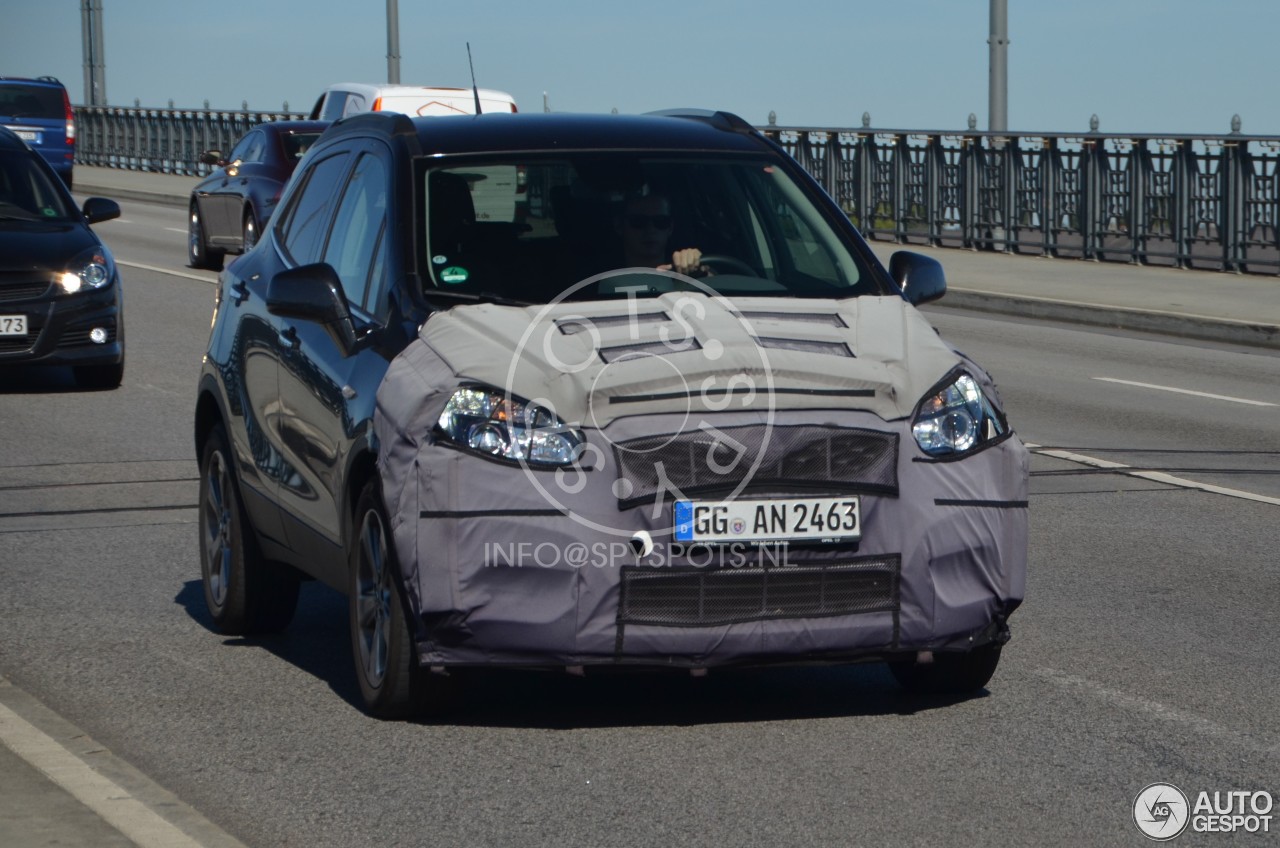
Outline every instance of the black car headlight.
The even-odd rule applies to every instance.
[[[62,293],[69,294],[101,288],[109,284],[115,275],[114,260],[109,250],[104,246],[99,245],[84,251],[66,266],[66,270],[57,276],[57,283]]]
[[[483,454],[514,461],[546,466],[570,466],[577,460],[586,438],[581,431],[567,426],[549,410],[544,407],[487,387],[465,385],[454,392],[438,420],[439,431],[454,443]]]
[[[924,399],[919,406],[912,423],[912,433],[919,447],[927,454],[937,457],[967,453],[1005,434],[1007,427],[1002,417],[986,397],[977,381],[967,374],[961,372],[951,384]]]

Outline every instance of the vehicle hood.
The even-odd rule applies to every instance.
[[[840,299],[714,298],[700,293],[676,292],[649,299],[568,303],[523,307],[482,304],[460,306],[432,315],[419,336],[459,383],[470,381],[508,390],[514,395],[546,403],[564,421],[602,428],[615,418],[640,414],[832,408],[869,410],[887,421],[910,416],[923,395],[961,361],[916,309],[897,296]]]
[[[46,271],[60,273],[81,252],[99,244],[92,232],[85,226],[76,222],[14,221],[0,221],[0,271]]]

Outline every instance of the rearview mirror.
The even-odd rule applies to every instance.
[[[273,315],[321,324],[346,355],[353,349],[355,344],[354,327],[340,279],[334,269],[326,263],[315,263],[286,270],[274,276],[268,284],[265,297],[268,311]]]
[[[915,306],[940,299],[946,292],[945,274],[941,264],[931,257],[908,251],[898,251],[891,256],[889,266],[890,275],[902,290],[904,297]]]
[[[221,150],[213,149],[203,152],[198,159],[204,164],[215,166],[221,166],[225,164]]]
[[[86,199],[82,209],[82,213],[89,224],[93,224],[117,218],[121,216],[121,209],[116,201],[100,197],[91,197]]]

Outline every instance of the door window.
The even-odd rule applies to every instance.
[[[372,271],[382,263],[376,261],[385,218],[388,193],[386,169],[381,159],[374,155],[365,153],[359,158],[343,191],[331,229],[323,260],[335,269],[341,281],[349,304],[369,310],[369,293],[371,286],[376,287]]]
[[[346,151],[317,161],[306,173],[304,186],[294,196],[281,220],[279,234],[285,251],[295,264],[307,264],[318,261],[333,196],[339,182],[346,172],[350,156]]]

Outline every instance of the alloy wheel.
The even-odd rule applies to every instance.
[[[229,472],[221,452],[216,451],[211,455],[206,474],[206,496],[202,505],[204,530],[204,547],[208,571],[208,585],[214,605],[220,608],[226,603],[232,565],[232,505],[228,498],[231,483]]]
[[[391,613],[392,591],[390,570],[387,566],[386,528],[376,510],[367,510],[364,516],[359,537],[356,610],[359,635],[360,663],[367,682],[373,688],[380,687],[386,675],[391,632]]]

